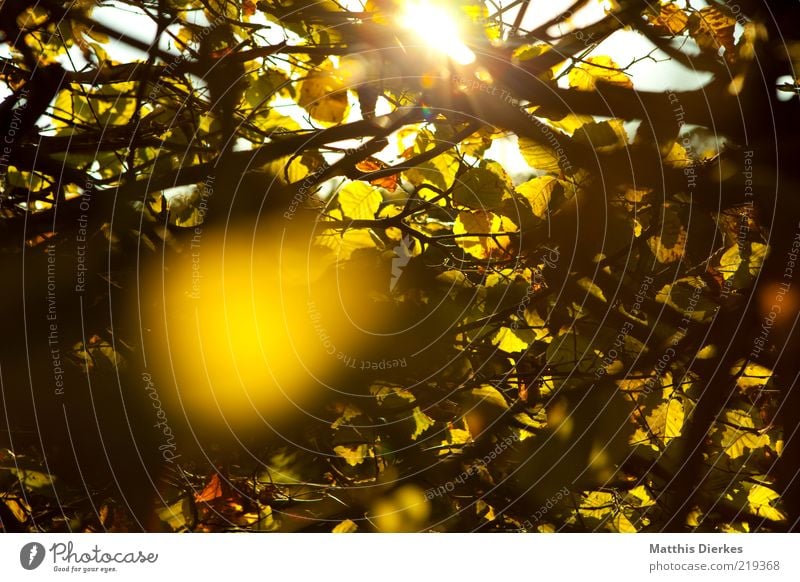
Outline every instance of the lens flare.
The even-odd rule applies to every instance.
[[[446,55],[456,63],[462,65],[472,64],[476,60],[475,53],[462,41],[458,25],[454,17],[443,7],[428,1],[423,0],[418,2],[408,2],[399,16],[398,21],[400,25],[411,31],[430,47]]]

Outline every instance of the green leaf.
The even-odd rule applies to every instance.
[[[15,467],[6,469],[18,479],[19,483],[27,490],[41,492],[52,488],[57,480],[57,477],[43,472],[25,468],[17,468]]]
[[[157,511],[157,515],[161,521],[167,524],[174,531],[181,531],[188,528],[192,518],[192,501],[188,498],[184,498],[171,505],[165,507]]]

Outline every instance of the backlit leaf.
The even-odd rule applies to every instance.
[[[634,87],[631,80],[609,56],[594,56],[588,58],[581,62],[571,69],[568,76],[570,87],[580,90],[589,91],[596,89],[598,83],[605,83],[630,88]]]
[[[338,200],[345,216],[357,220],[369,220],[374,219],[382,200],[382,196],[378,190],[370,185],[362,182],[351,182],[342,189],[338,195]]]
[[[329,60],[318,68],[314,70],[300,83],[298,101],[298,105],[307,111],[313,119],[328,124],[337,124],[342,122],[345,118],[349,109],[349,103],[345,84],[335,72]]]

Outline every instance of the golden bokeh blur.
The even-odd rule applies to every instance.
[[[380,327],[385,311],[379,302],[365,299],[365,289],[381,275],[378,271],[348,272],[346,278],[336,271],[336,257],[313,248],[313,230],[302,228],[289,231],[276,221],[261,223],[254,232],[235,227],[226,231],[198,230],[189,253],[166,265],[158,284],[148,288],[143,302],[151,308],[145,319],[151,332],[146,347],[155,378],[170,410],[185,414],[187,423],[203,431],[245,432],[270,427],[278,430],[301,417],[306,422],[324,396],[349,391],[343,380],[370,339],[374,325]]]
[[[431,507],[426,495],[419,487],[412,485],[405,485],[383,497],[379,499],[373,504],[370,519],[378,531],[385,533],[394,533],[415,532],[424,527],[430,515]]]

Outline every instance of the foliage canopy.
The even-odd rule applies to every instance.
[[[796,321],[800,295],[793,277],[799,245],[796,161],[791,156],[798,122],[796,85],[775,86],[800,54],[797,35],[778,26],[797,17],[798,7],[711,2],[576,1],[570,10],[524,29],[527,0],[514,20],[488,2],[461,0],[445,3],[468,57],[461,63],[397,17],[414,2],[367,0],[362,7],[331,1],[131,0],[28,3],[8,0],[1,7],[2,232],[7,338],[2,363],[7,428],[0,432],[0,516],[5,529],[338,531],[784,531],[798,523],[797,456]],[[702,86],[642,90],[638,75],[658,77],[667,65],[702,72]],[[647,48],[624,63],[604,52],[621,38]],[[156,44],[124,25],[127,12],[155,32]],[[78,491],[76,463],[89,473],[86,490]]]

